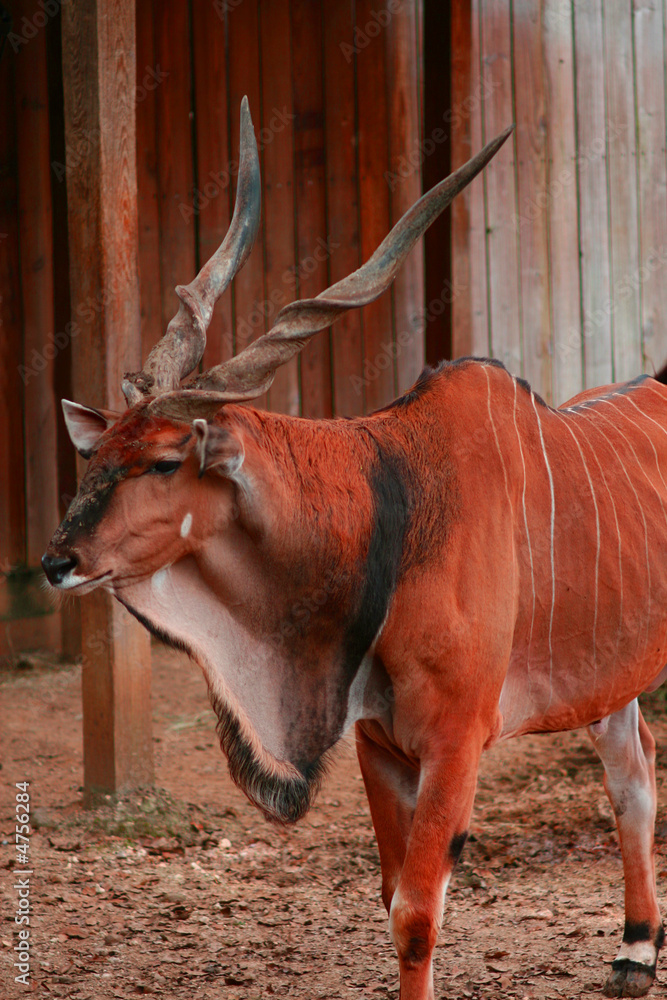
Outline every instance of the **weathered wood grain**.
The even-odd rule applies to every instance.
[[[328,210],[328,259],[330,284],[340,280],[360,266],[359,219],[360,208],[358,190],[354,66],[355,61],[352,8],[348,3],[325,3],[323,10],[324,20],[324,84],[326,151],[326,194]],[[362,413],[364,405],[362,318],[360,310],[352,310],[341,317],[332,328],[333,401],[335,414],[353,416]]]
[[[156,340],[163,335],[179,304],[174,289],[177,284],[189,283],[196,274],[196,231],[191,220],[184,218],[182,207],[191,204],[194,181],[193,163],[190,34],[188,6],[179,0],[162,0],[153,6],[155,29],[155,58],[165,76],[155,90],[156,118],[158,200],[160,232],[159,244],[161,287],[161,328],[151,331]]]
[[[84,5],[70,4],[63,8],[63,60],[72,312],[81,320],[73,362],[74,398],[93,405],[122,409],[120,378],[123,369],[136,369],[140,362],[139,288],[137,266],[137,200],[134,87],[136,72],[135,41],[135,12],[133,0],[98,0]],[[82,598],[82,618],[85,800],[91,802],[99,793],[153,781],[150,703],[150,642],[148,634],[108,595],[97,592]],[[89,155],[82,157],[76,152],[88,141]]]
[[[612,379],[611,288],[606,147],[607,143],[607,124],[605,106],[602,9],[601,0],[580,0],[575,9],[575,41],[577,116],[577,156],[579,199],[581,280],[583,323],[584,386],[589,387],[609,383]]]
[[[666,266],[660,257],[667,249],[667,169],[665,127],[666,98],[664,76],[660,70],[665,58],[665,5],[659,0],[633,0],[633,29],[635,49],[635,72],[637,117],[638,199],[640,248],[642,369],[651,374],[661,369],[667,360],[667,284]]]
[[[386,46],[383,36],[369,37],[368,44],[357,52],[357,91],[359,160],[360,235],[361,259],[367,260],[391,228],[391,198],[394,194],[389,185],[397,186],[405,181],[401,176],[396,180],[390,176],[387,152],[388,119]],[[394,340],[391,293],[386,293],[375,302],[365,307],[363,313],[365,398],[367,411],[371,411],[387,403],[395,394],[393,354]],[[361,33],[373,20],[372,15],[377,6],[370,0],[358,0],[355,7],[357,27]]]
[[[17,164],[19,184],[20,279],[23,325],[24,364],[29,371],[24,384],[25,481],[27,526],[26,557],[29,566],[38,566],[58,519],[57,418],[54,384],[54,361],[59,349],[54,340],[55,329],[54,314],[52,214],[46,34],[42,31],[16,54],[16,91],[18,127]],[[34,6],[30,0],[21,0],[16,11],[18,17],[27,17],[33,13]]]
[[[491,347],[494,356],[499,358],[513,374],[522,373],[523,355],[518,256],[518,236],[515,226],[516,204],[515,151],[516,135],[503,146],[486,171],[488,284]],[[514,121],[512,72],[510,7],[501,0],[480,0],[482,84],[485,92],[483,104],[483,141],[487,142]]]
[[[291,0],[292,31],[292,75],[295,140],[295,170],[298,298],[307,298],[317,294],[328,285],[328,261],[316,260],[317,239],[328,241],[325,193],[325,161],[324,102],[322,70],[323,30],[322,3],[310,0]],[[311,417],[329,416],[333,413],[331,375],[330,333],[322,330],[300,356],[302,414]]]
[[[611,281],[613,305],[611,316],[613,352],[613,377],[616,382],[634,378],[642,369],[640,324],[640,298],[638,278],[639,257],[634,66],[631,4],[604,4],[603,9],[604,49],[606,85],[607,140]]]
[[[141,99],[136,106],[137,143],[138,222],[142,358],[146,359],[151,349],[164,333],[162,303],[162,281],[160,257],[160,200],[158,176],[157,103],[157,86],[150,76],[151,72],[162,72],[165,64],[162,55],[156,49],[155,29],[152,0],[139,4],[137,11],[137,55],[138,77],[142,77],[149,85],[142,82]]]
[[[260,8],[260,24],[262,64],[261,148],[265,242],[265,289],[268,305],[268,325],[272,324],[281,308],[296,298],[297,281],[295,269],[295,226],[294,127],[291,68],[292,58],[290,5],[280,0],[262,0]],[[278,370],[269,394],[270,408],[279,412],[298,414],[300,409],[299,384],[299,358],[295,358]]]
[[[553,396],[552,387],[551,321],[549,286],[548,227],[547,207],[543,198],[537,199],[547,190],[547,174],[546,93],[541,28],[543,9],[542,0],[515,0],[513,7],[513,38],[517,165],[517,209],[515,230],[518,236],[522,327],[523,331],[523,374],[550,402]]]
[[[418,165],[391,192],[390,213],[391,226],[395,224],[422,194],[420,161],[423,156],[420,140],[419,88],[414,83],[420,78],[417,63],[418,18],[420,5],[415,2],[393,5],[386,29],[388,88],[389,169],[393,174],[405,158],[414,155]],[[415,382],[424,364],[424,321],[421,307],[424,293],[424,253],[423,240],[419,240],[398,273],[393,286],[394,342],[396,346],[395,391],[404,392]]]
[[[21,308],[18,221],[16,110],[15,103],[9,96],[15,92],[15,61],[4,57],[0,62],[0,89],[7,99],[0,102],[0,243],[3,265],[0,269],[0,572],[7,572],[13,567],[24,563],[26,556],[26,519],[24,481],[23,380],[20,367],[24,364]]]
[[[546,192],[549,236],[549,266],[553,364],[553,402],[557,405],[569,399],[583,389],[579,247],[577,203],[576,143],[573,44],[574,19],[571,10],[565,10],[560,0],[543,0],[542,31],[547,100],[546,109],[546,124],[548,155],[547,188]],[[532,192],[537,207],[539,192]]]
[[[459,346],[456,327],[453,333],[456,356],[468,355],[485,357],[491,354],[489,310],[488,267],[486,229],[486,221],[488,194],[486,170],[483,175],[474,180],[468,189],[470,193],[470,230],[469,234],[471,295],[471,333],[469,342],[463,341]],[[487,84],[493,86],[493,80],[488,80],[482,71],[481,37],[482,27],[481,0],[471,0],[471,90],[469,106],[472,152],[480,150],[484,143],[484,104],[487,92]],[[467,114],[464,94],[463,101],[452,109],[454,114],[463,115]]]
[[[451,5],[451,107],[445,109],[449,122],[451,157],[450,169],[464,163],[473,155],[472,138],[472,112],[474,80],[479,85],[479,63],[473,61],[477,48],[473,43],[473,2]],[[453,202],[451,210],[451,271],[452,293],[451,316],[451,348],[453,357],[473,355],[472,317],[473,305],[471,229],[471,209],[475,191],[470,185]],[[483,197],[482,181],[474,187],[480,191],[478,198]]]

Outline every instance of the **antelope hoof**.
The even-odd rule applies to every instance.
[[[612,962],[612,972],[604,986],[603,992],[606,997],[640,997],[645,995],[649,990],[655,978],[656,967],[643,964],[626,959],[620,959]]]

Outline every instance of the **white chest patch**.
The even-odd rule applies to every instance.
[[[182,522],[180,530],[180,534],[182,538],[186,538],[189,534],[191,529],[193,519],[192,515],[189,511],[185,516]]]

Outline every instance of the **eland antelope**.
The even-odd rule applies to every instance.
[[[233,222],[220,248],[190,285],[177,288],[180,308],[140,373],[126,374],[122,386],[129,408],[121,415],[64,401],[65,419],[74,445],[90,462],[76,496],[42,560],[52,586],[77,595],[104,586],[154,634],[189,653],[205,674],[232,778],[268,817],[289,823],[304,815],[321,780],[328,752],[352,723],[380,853],[383,897],[399,962],[401,1000],[433,1000],[432,959],[450,876],[466,840],[481,753],[497,740],[524,734],[586,727],[605,768],[605,786],[616,816],[625,873],[625,931],[605,989],[608,996],[640,996],[650,988],[663,935],[652,855],[655,808],[654,742],[637,706],[637,695],[662,683],[667,654],[667,388],[648,376],[582,394],[556,410],[494,360],[462,359],[425,372],[406,395],[366,418],[310,421],[242,406],[268,389],[276,371],[345,310],[366,305],[387,289],[417,238],[502,146],[510,129],[413,205],[363,267],[316,297],[285,306],[272,329],[231,360],[183,382],[199,365],[214,304],[247,258],[257,232],[260,206],[259,166],[252,124],[244,99],[240,174]]]

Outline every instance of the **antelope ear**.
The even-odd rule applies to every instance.
[[[65,422],[71,441],[78,452],[86,459],[90,457],[95,446],[100,438],[110,426],[118,420],[121,414],[112,411],[92,409],[67,400],[62,400],[62,406]]]
[[[200,478],[208,469],[213,469],[221,475],[232,478],[237,474],[243,463],[245,455],[242,443],[236,436],[218,425],[209,423],[204,419],[195,419],[192,424],[196,440],[196,452],[199,458],[199,472]]]

